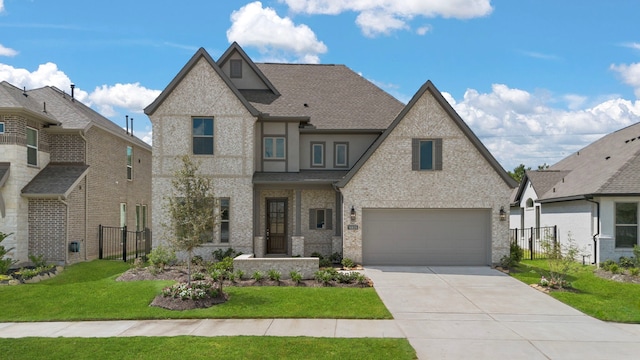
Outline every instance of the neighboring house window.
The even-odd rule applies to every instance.
[[[0,134],[4,134],[5,130],[5,126],[4,122],[0,122]]]
[[[236,59],[232,60],[230,60],[230,77],[233,78],[242,78],[242,60]]]
[[[143,230],[147,228],[147,205],[142,205],[142,228]]]
[[[615,244],[616,248],[631,248],[638,243],[638,203],[616,203],[616,233]]]
[[[133,150],[131,146],[127,146],[127,179],[129,180],[133,180]]]
[[[221,198],[220,201],[220,243],[229,243],[229,233],[230,227],[229,220],[230,202],[230,198]]]
[[[526,200],[526,208],[533,208],[534,206],[534,201],[530,198]]]
[[[412,139],[412,170],[442,170],[442,139]]]
[[[120,227],[123,227],[127,225],[127,207],[126,203],[120,203]]]
[[[325,142],[311,142],[311,167],[325,167]]]
[[[319,229],[323,229],[328,230],[332,229],[332,209],[310,209],[309,214],[309,229],[314,230]]]
[[[137,204],[136,205],[136,213],[135,211],[136,218],[135,216],[136,224],[136,231],[140,231],[142,230],[141,227],[141,205]]]
[[[193,118],[193,154],[198,155],[214,155],[214,125],[213,118]]]
[[[334,143],[334,168],[344,168],[348,167],[348,143]]]
[[[38,131],[33,128],[27,127],[26,131],[27,135],[27,164],[29,165],[38,166]]]
[[[264,137],[264,159],[285,159],[285,137]]]

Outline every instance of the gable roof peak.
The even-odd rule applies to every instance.
[[[279,92],[271,82],[265,75],[256,65],[254,61],[250,58],[238,43],[234,41],[224,53],[220,57],[216,63],[221,68],[230,59],[232,55],[237,53],[242,59],[251,69],[265,85],[276,97],[281,95]]]

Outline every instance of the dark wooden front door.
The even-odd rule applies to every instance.
[[[287,199],[267,199],[266,204],[266,230],[267,252],[269,254],[287,254],[287,236],[286,232],[287,226]]]

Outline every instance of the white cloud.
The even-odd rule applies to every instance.
[[[282,53],[294,53],[298,62],[311,63],[319,63],[319,55],[327,52],[327,47],[323,42],[318,40],[315,34],[307,25],[301,24],[297,25],[288,17],[280,17],[273,8],[263,8],[261,2],[257,1],[246,5],[231,14],[232,25],[227,31],[227,38],[230,42],[236,41],[243,46],[255,46],[266,56],[273,58],[283,58]]]
[[[4,10],[5,9],[4,4],[4,0],[0,0],[0,12],[1,14]]]
[[[569,103],[569,110],[551,106],[556,101],[544,92],[532,93],[519,89],[510,88],[502,84],[493,84],[491,93],[481,93],[473,89],[468,89],[461,100],[457,100],[446,92],[444,96],[503,166],[509,171],[521,163],[534,168],[543,163],[553,164],[604,135],[640,121],[640,101],[632,101],[620,98],[610,99],[588,108],[580,108],[579,104],[587,104],[587,98],[579,95],[564,95],[562,98]]]
[[[640,63],[634,63],[629,65],[623,64],[618,65],[612,64],[610,67],[611,70],[618,72],[621,77],[623,82],[633,87],[634,88],[634,92],[637,98],[640,98]]]
[[[287,4],[293,13],[336,15],[345,12],[359,12],[356,22],[366,36],[372,36],[378,34],[387,34],[394,30],[409,29],[407,22],[418,16],[431,18],[435,17],[467,19],[490,15],[493,9],[489,0],[433,0],[429,1],[421,0],[278,0]],[[383,20],[382,24],[373,21],[373,19]]]
[[[116,115],[114,107],[118,107],[128,109],[134,112],[142,113],[143,109],[159,96],[161,91],[148,89],[137,83],[122,84],[118,83],[112,86],[108,85],[104,85],[97,87],[89,96],[90,101],[98,108],[100,113],[108,117]]]
[[[429,25],[424,25],[426,26],[419,27],[416,31],[417,34],[423,36],[421,35],[426,35],[430,30],[431,32],[432,27]]]
[[[12,57],[17,55],[18,53],[19,52],[13,49],[9,48],[8,48],[0,44],[0,56]]]
[[[37,70],[30,72],[29,70],[21,68],[15,68],[9,65],[0,63],[0,79],[8,82],[17,87],[30,89],[48,86],[54,86],[63,91],[70,92],[71,80],[63,71],[59,70],[56,64],[49,62],[44,64],[39,65]],[[75,92],[76,98],[84,103],[88,97],[88,93],[76,87]]]
[[[621,44],[621,46],[626,47],[637,50],[640,50],[640,43],[634,42],[627,42],[629,43],[625,43]]]

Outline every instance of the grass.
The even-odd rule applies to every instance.
[[[626,323],[640,323],[640,284],[622,283],[600,278],[594,274],[594,266],[587,266],[579,265],[576,270],[568,274],[567,279],[572,285],[576,292],[562,292],[554,291],[549,295],[589,315],[602,320]],[[524,260],[511,272],[512,276],[528,284],[539,283],[541,276],[548,277],[548,265],[547,260]]]
[[[0,287],[0,298],[2,302],[0,321],[55,321],[88,320],[192,318],[338,318],[361,319],[391,319],[392,317],[373,288],[313,288],[291,287],[225,287],[225,292],[229,293],[230,301],[210,308],[184,311],[174,311],[148,306],[154,297],[160,293],[162,288],[173,283],[169,281],[146,281],[116,282],[116,278],[130,266],[122,262],[98,260],[70,266],[57,277],[39,283]]]
[[[88,359],[92,358],[109,359],[162,359],[167,358],[208,359],[212,358],[219,359],[348,359],[415,359],[417,354],[406,339],[359,339],[288,337],[182,337],[81,338],[36,338],[0,339],[0,353],[3,357],[16,360],[41,358],[45,352],[47,359]]]

